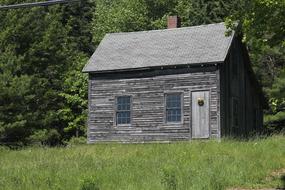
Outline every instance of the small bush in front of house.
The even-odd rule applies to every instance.
[[[99,186],[98,181],[96,178],[92,177],[88,178],[86,178],[81,181],[80,190],[100,190]]]
[[[86,137],[73,137],[66,143],[69,145],[85,145],[87,142]]]
[[[162,178],[161,182],[163,186],[164,186],[166,190],[176,190],[177,188],[177,179],[175,174],[175,170],[169,167],[165,167],[167,168],[162,169]]]
[[[31,144],[36,145],[43,145],[52,146],[56,146],[61,144],[61,136],[57,130],[53,129],[48,130],[44,129],[42,130],[41,130],[34,132],[34,134],[29,137],[29,140]]]

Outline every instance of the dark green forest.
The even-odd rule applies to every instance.
[[[225,22],[229,29],[241,33],[250,53],[251,61],[257,77],[268,100],[269,108],[265,111],[264,128],[267,132],[283,130],[285,125],[285,0],[254,0],[248,1],[238,0],[104,0],[82,0],[68,4],[55,5],[47,7],[37,7],[21,9],[0,10],[0,144],[21,146],[32,144],[57,145],[62,144],[75,137],[85,136],[86,132],[87,110],[87,82],[88,76],[80,72],[106,33],[148,30],[166,28],[166,19],[168,15],[180,15],[182,26],[189,26],[221,22]],[[31,0],[0,0],[0,5],[4,5],[35,1]],[[239,22],[242,27],[234,28],[236,22]]]

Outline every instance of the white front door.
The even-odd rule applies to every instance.
[[[209,91],[193,91],[191,95],[192,101],[192,123],[191,121],[192,129],[192,138],[209,138],[210,134],[209,125]]]

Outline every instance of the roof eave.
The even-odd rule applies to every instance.
[[[217,65],[225,62],[223,61],[215,61],[213,62],[195,63],[181,64],[173,65],[169,65],[153,66],[149,67],[131,68],[122,69],[106,70],[98,70],[96,71],[92,70],[88,70],[86,69],[81,72],[85,73],[89,73],[93,74],[100,73],[116,73],[130,71],[140,71],[144,70],[159,69],[165,69],[174,68],[172,69],[179,68],[188,67],[188,68],[200,66],[208,66]]]

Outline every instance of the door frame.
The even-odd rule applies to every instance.
[[[211,101],[211,97],[212,91],[210,88],[201,88],[199,89],[195,89],[191,90],[191,89],[189,90],[190,96],[189,95],[190,99],[190,109],[189,107],[190,111],[189,118],[190,137],[191,140],[206,139],[210,139],[211,137],[211,103],[210,105]],[[192,92],[200,92],[203,91],[208,91],[209,93],[209,98],[208,102],[209,106],[209,111],[208,115],[209,119],[209,137],[207,138],[193,138],[193,132],[192,134],[193,129],[192,120],[192,113],[193,109],[192,104]]]

